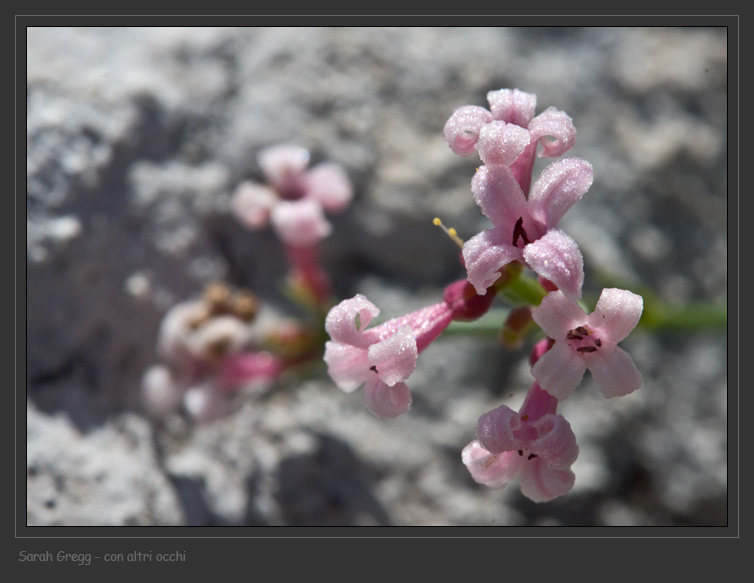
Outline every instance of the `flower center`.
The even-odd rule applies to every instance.
[[[519,239],[521,239],[523,243],[521,246],[522,247],[531,243],[523,226],[523,217],[519,217],[519,218],[515,224],[513,232],[512,243],[513,246],[517,246]]]
[[[571,347],[578,352],[583,353],[589,353],[596,352],[602,345],[602,340],[594,335],[594,331],[585,326],[580,326],[569,331],[566,337]]]

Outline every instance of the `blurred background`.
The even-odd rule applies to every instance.
[[[515,484],[493,491],[472,482],[459,454],[473,438],[478,416],[502,404],[517,409],[531,383],[526,350],[506,351],[491,337],[456,335],[441,339],[422,354],[410,381],[414,402],[411,412],[391,421],[377,419],[363,407],[360,391],[346,396],[328,379],[324,368],[241,398],[236,413],[210,425],[196,425],[177,415],[158,425],[145,416],[139,398],[140,376],[157,359],[155,343],[161,317],[173,304],[197,296],[208,282],[219,280],[247,288],[283,312],[296,313],[278,291],[286,270],[281,247],[271,231],[246,231],[229,212],[230,195],[239,181],[262,179],[256,156],[262,147],[290,141],[310,149],[313,164],[328,160],[343,165],[354,184],[354,202],[346,212],[330,217],[334,233],[322,243],[322,261],[341,300],[363,292],[388,318],[440,300],[443,286],[464,276],[456,247],[431,221],[436,215],[466,239],[490,225],[471,199],[470,181],[479,158],[454,156],[443,139],[442,128],[455,107],[468,104],[487,107],[487,91],[513,87],[538,95],[537,113],[552,105],[570,114],[579,133],[570,155],[585,158],[595,166],[595,184],[560,224],[580,245],[585,258],[587,295],[611,286],[649,291],[667,305],[718,304],[727,298],[727,30],[723,28],[447,28],[28,28],[27,32],[27,525],[464,525],[484,526],[725,525],[727,520],[727,348],[725,330],[637,330],[623,343],[644,375],[645,387],[630,396],[605,401],[589,377],[561,407],[581,446],[574,490],[553,502],[538,505],[523,497]]]

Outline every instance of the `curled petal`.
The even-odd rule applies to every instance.
[[[495,227],[511,236],[515,223],[522,216],[526,222],[530,215],[525,196],[512,172],[506,166],[481,166],[472,178],[471,187],[476,203],[481,209],[483,214],[492,222]]]
[[[538,140],[544,149],[538,153],[539,157],[558,157],[573,147],[576,137],[576,130],[570,116],[554,107],[550,107],[532,119],[528,127],[533,141]],[[553,139],[545,139],[549,136]]]
[[[525,149],[529,145],[531,138],[529,131],[514,124],[507,124],[502,121],[495,120],[481,127],[477,144],[477,149],[484,164],[510,166]]]
[[[529,444],[529,449],[548,463],[550,467],[558,469],[567,469],[575,462],[579,451],[573,431],[567,420],[561,415],[548,414],[530,423],[537,429],[539,436]]]
[[[581,382],[587,367],[583,358],[576,354],[566,342],[556,342],[551,349],[544,353],[532,367],[531,373],[543,389],[561,401],[568,397]]]
[[[412,400],[409,389],[405,383],[401,382],[397,383],[392,386],[387,385],[374,376],[366,384],[364,388],[363,399],[366,407],[374,414],[379,417],[386,418],[392,418],[409,411]]]
[[[352,392],[368,378],[370,373],[369,369],[370,365],[366,349],[331,341],[327,341],[325,347],[324,360],[328,368],[328,374],[340,389],[347,393]]]
[[[328,163],[318,165],[304,175],[306,197],[318,201],[326,211],[337,212],[346,208],[352,199],[352,185],[346,174],[341,167],[335,164]]]
[[[334,341],[353,345],[364,348],[368,347],[370,343],[369,339],[365,339],[362,335],[374,317],[380,314],[380,310],[362,294],[358,294],[352,298],[342,301],[331,309],[328,313],[325,320],[325,329]]]
[[[445,138],[453,152],[462,156],[467,156],[474,153],[480,130],[483,125],[492,121],[492,116],[490,112],[484,108],[477,106],[468,105],[457,108],[452,114],[444,126],[444,134]]]
[[[462,450],[462,461],[476,482],[497,490],[503,487],[516,476],[522,463],[523,458],[513,451],[494,454],[483,448],[479,442],[474,440]]]
[[[278,185],[286,182],[292,177],[301,175],[308,165],[310,157],[307,150],[299,146],[292,144],[282,144],[263,149],[258,156],[258,162],[263,172],[272,185]]]
[[[517,89],[502,89],[488,92],[487,97],[492,115],[494,119],[517,125],[527,129],[534,116],[536,105],[536,95],[524,92]]]
[[[231,207],[234,214],[239,220],[243,224],[252,229],[257,229],[266,226],[269,222],[271,211],[279,200],[277,194],[270,188],[254,183],[246,181],[242,183],[236,188],[231,201]]]
[[[498,270],[508,263],[523,258],[521,249],[501,240],[502,233],[497,229],[483,231],[465,242],[462,252],[467,271],[468,281],[472,284],[479,295],[485,295],[487,290],[501,275]]]
[[[523,258],[532,270],[540,276],[549,280],[568,296],[577,299],[581,297],[584,278],[583,263],[583,257],[576,241],[561,230],[551,230],[538,240],[526,246],[523,251]]]
[[[380,380],[388,386],[392,386],[408,378],[416,368],[418,353],[416,340],[410,325],[396,331],[391,337],[371,345],[368,349],[368,355],[370,363]]]
[[[571,490],[575,482],[575,475],[570,469],[562,470],[551,468],[544,459],[536,458],[522,464],[519,476],[519,483],[522,494],[535,502],[547,502],[565,494]]]
[[[600,350],[589,355],[587,365],[595,381],[606,398],[628,395],[641,387],[643,383],[642,377],[629,353],[618,346],[612,346],[604,350]]]
[[[314,245],[330,234],[332,227],[325,217],[321,204],[308,198],[294,201],[281,201],[271,210],[271,221],[279,237],[288,245],[309,246]]]
[[[587,316],[577,302],[568,297],[562,291],[555,291],[549,293],[542,301],[538,307],[533,310],[532,317],[547,336],[556,340],[564,340],[569,331],[584,324],[587,320]]]
[[[532,186],[529,198],[529,203],[533,215],[548,228],[555,228],[561,219],[571,207],[579,201],[592,185],[593,179],[593,172],[592,165],[585,160],[578,158],[567,158],[553,163],[543,170],[540,176]]]
[[[521,441],[514,436],[514,427],[519,425],[519,414],[504,405],[482,415],[478,421],[476,430],[477,440],[483,448],[492,453],[498,453],[517,450],[521,448]]]
[[[594,311],[589,317],[588,322],[595,330],[599,330],[602,339],[613,343],[617,343],[626,338],[639,322],[643,309],[643,297],[629,291],[615,288],[603,289]]]

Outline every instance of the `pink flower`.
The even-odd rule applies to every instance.
[[[462,452],[462,459],[475,481],[493,488],[501,488],[517,476],[522,493],[535,502],[549,501],[568,492],[574,484],[575,477],[570,468],[578,456],[578,448],[572,428],[562,415],[556,414],[557,400],[548,394],[535,382],[532,386],[519,414],[504,405],[481,416],[477,425],[477,439],[471,442]]]
[[[642,297],[627,290],[615,289],[604,289],[593,312],[587,316],[577,302],[559,291],[551,292],[532,313],[532,317],[554,344],[532,367],[532,374],[544,389],[559,400],[566,399],[581,381],[586,370],[590,370],[594,379],[606,398],[626,395],[642,387],[642,378],[630,355],[616,344],[626,338],[639,321],[643,308]]]
[[[503,89],[489,92],[487,98],[491,109],[469,105],[457,108],[445,124],[444,135],[452,150],[459,155],[468,156],[476,149],[484,163],[510,166],[524,193],[528,194],[534,160],[538,144],[543,146],[538,156],[559,157],[573,146],[576,134],[571,118],[563,112],[551,107],[535,117],[536,95],[523,92],[517,89]],[[554,139],[548,140],[548,135]]]
[[[268,184],[262,185],[247,180],[237,187],[232,200],[232,209],[241,222],[252,229],[262,228],[271,222],[279,237],[289,245],[306,246],[313,245],[331,233],[331,227],[323,212],[339,212],[347,207],[352,197],[352,186],[344,171],[337,164],[325,163],[309,169],[309,151],[293,144],[281,144],[262,150],[257,159]]]
[[[540,276],[546,278],[571,297],[580,298],[583,281],[583,258],[576,242],[561,230],[556,228],[559,221],[571,207],[583,197],[593,182],[592,166],[586,161],[578,158],[569,158],[555,162],[543,170],[527,199],[510,169],[500,165],[480,167],[472,180],[472,190],[477,204],[494,225],[493,229],[483,231],[464,243],[463,254],[469,280],[481,296],[500,276],[500,268],[513,261],[525,263]]]
[[[444,301],[391,320],[373,328],[367,328],[372,319],[379,314],[379,309],[363,295],[359,294],[332,308],[326,317],[325,328],[332,340],[326,342],[324,359],[328,367],[328,373],[341,390],[349,393],[364,384],[364,401],[370,411],[380,417],[395,417],[409,410],[412,400],[408,387],[404,382],[415,370],[418,356],[447,326],[453,318],[453,309]]]

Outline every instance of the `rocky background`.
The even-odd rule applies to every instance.
[[[478,159],[455,157],[443,139],[442,128],[455,106],[485,105],[488,90],[513,87],[538,94],[538,112],[552,105],[571,114],[579,134],[571,155],[587,158],[595,167],[595,184],[561,224],[583,248],[588,293],[598,293],[603,276],[654,290],[667,303],[727,300],[727,33],[725,28],[30,28],[27,32],[27,525],[652,525],[725,525],[727,521],[727,348],[725,332],[648,333],[637,330],[624,342],[645,377],[645,388],[628,397],[605,401],[589,377],[562,408],[581,446],[573,492],[549,504],[533,504],[513,485],[494,492],[474,483],[459,458],[481,414],[504,403],[517,409],[531,381],[525,351],[505,352],[490,338],[451,336],[425,351],[410,382],[415,401],[410,413],[392,421],[378,420],[363,408],[360,392],[345,396],[319,368],[308,376],[245,395],[233,416],[201,427],[177,415],[158,425],[144,415],[139,399],[139,376],[156,359],[155,342],[160,318],[172,304],[198,295],[206,283],[219,279],[251,289],[282,312],[291,310],[277,291],[285,270],[279,245],[272,233],[246,231],[228,212],[229,195],[241,180],[261,178],[255,156],[262,147],[288,140],[309,148],[314,163],[326,160],[344,165],[355,186],[355,201],[346,213],[333,217],[334,232],[323,244],[322,257],[341,299],[363,292],[389,317],[437,301],[444,285],[463,275],[454,245],[431,221],[437,215],[466,239],[488,225],[471,198],[469,183]]]

